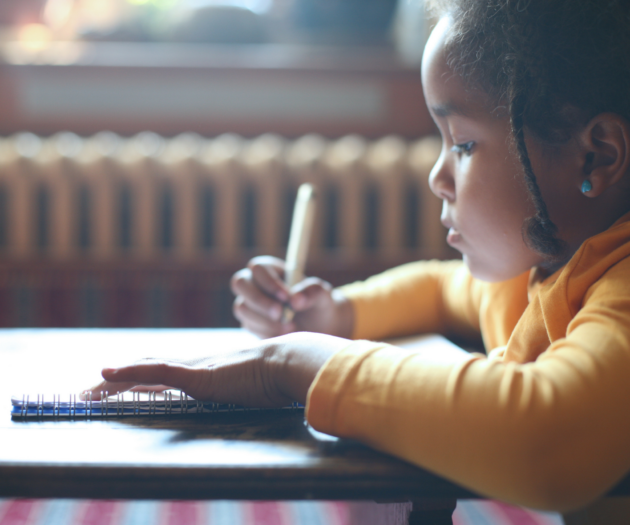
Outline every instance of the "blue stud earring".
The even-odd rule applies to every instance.
[[[590,181],[588,180],[584,180],[584,181],[582,184],[581,189],[582,193],[586,193],[592,190],[592,185]]]

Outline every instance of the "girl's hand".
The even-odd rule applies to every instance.
[[[168,387],[182,390],[197,400],[236,404],[249,407],[277,407],[289,405],[293,400],[305,404],[308,391],[317,373],[329,357],[348,344],[347,340],[326,335],[309,333],[297,333],[263,341],[250,348],[189,361],[145,359],[134,364],[115,369],[105,368],[102,372],[104,381],[90,389],[93,399],[98,400],[101,392],[115,393],[130,390],[163,390]]]
[[[351,303],[328,283],[318,278],[307,278],[289,290],[284,282],[284,261],[274,257],[262,256],[251,259],[246,268],[233,275],[231,282],[231,288],[236,297],[233,307],[234,314],[244,328],[263,338],[276,336],[298,331],[315,332],[349,338],[352,333],[354,320]],[[292,322],[283,322],[283,309],[285,305],[289,306],[296,312]]]

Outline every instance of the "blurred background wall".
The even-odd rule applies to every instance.
[[[228,277],[258,253],[284,256],[295,189],[304,180],[316,184],[321,195],[308,272],[340,285],[416,258],[451,257],[439,219],[440,202],[428,191],[427,176],[441,148],[423,99],[418,63],[430,23],[419,0],[2,0],[0,14],[0,326],[233,326]]]

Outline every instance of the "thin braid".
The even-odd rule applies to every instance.
[[[533,249],[553,260],[562,259],[566,249],[566,244],[556,237],[557,227],[550,219],[546,205],[543,199],[532,167],[525,140],[524,134],[523,115],[525,104],[525,97],[523,93],[511,94],[509,107],[511,128],[516,145],[519,158],[524,172],[526,185],[533,202],[536,212],[534,216],[527,219],[523,226],[523,237],[526,243]],[[511,84],[515,84],[514,78]],[[510,91],[514,91],[513,87]]]

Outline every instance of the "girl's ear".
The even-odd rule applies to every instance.
[[[580,138],[582,154],[582,177],[579,183],[580,190],[588,197],[597,197],[607,189],[614,185],[630,172],[630,124],[622,117],[613,113],[602,113],[593,118],[580,133]]]

